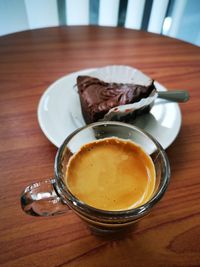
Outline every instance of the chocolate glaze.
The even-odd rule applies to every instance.
[[[77,81],[77,85],[80,98],[83,115],[86,123],[91,123],[103,118],[106,113],[112,108],[118,106],[132,103],[137,102],[143,98],[147,98],[155,88],[153,81],[149,86],[146,86],[134,84],[110,83],[105,82],[93,77],[87,76],[78,76]]]

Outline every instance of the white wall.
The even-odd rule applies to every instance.
[[[26,10],[30,29],[45,27],[55,26],[59,25],[58,13],[57,2],[56,0],[24,0],[25,2]]]
[[[28,20],[24,0],[0,0],[0,35],[2,35],[25,30],[29,28]]]
[[[55,26],[59,25],[58,12],[57,4],[57,0],[0,0],[0,35],[3,35],[15,32],[31,29],[46,27]]]

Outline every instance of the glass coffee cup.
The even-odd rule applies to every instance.
[[[168,186],[170,178],[170,165],[166,154],[161,146],[153,137],[137,127],[132,125],[119,122],[113,122],[99,122],[88,125],[77,130],[67,137],[61,146],[58,150],[55,160],[55,174],[54,178],[45,180],[26,187],[21,196],[21,205],[23,210],[27,213],[34,216],[51,216],[61,214],[67,212],[70,208],[90,226],[90,228],[96,232],[109,233],[115,232],[127,229],[150,212],[154,206],[163,196]],[[143,205],[135,208],[117,211],[109,211],[98,209],[88,205],[75,197],[67,187],[64,181],[67,166],[70,159],[82,146],[93,141],[113,137],[131,141],[143,148],[143,149],[151,158],[155,168],[155,184],[154,191],[150,199]]]

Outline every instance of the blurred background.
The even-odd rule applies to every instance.
[[[195,45],[200,46],[200,0],[0,0],[0,36],[24,30],[63,25],[88,25],[117,26],[135,29],[140,29],[147,31],[165,35],[186,41]]]

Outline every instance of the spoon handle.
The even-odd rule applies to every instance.
[[[187,102],[189,99],[189,95],[188,91],[184,90],[178,90],[174,91],[159,91],[158,93],[158,97],[164,99],[171,101],[178,102]]]

